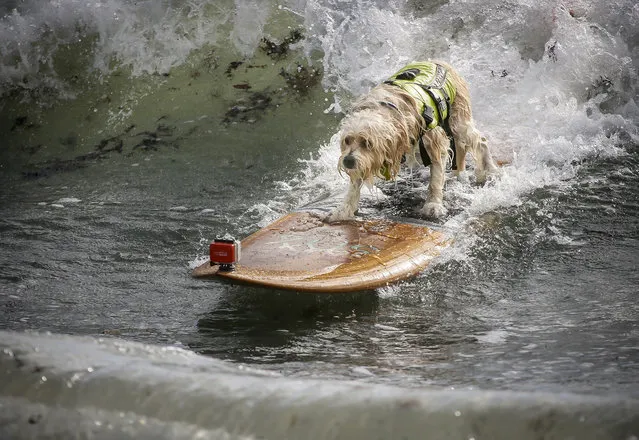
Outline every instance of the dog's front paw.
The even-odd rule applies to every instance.
[[[432,202],[428,202],[423,207],[420,212],[425,216],[431,218],[439,218],[444,217],[447,213],[446,208],[440,203]]]
[[[354,218],[354,214],[347,211],[348,210],[340,209],[338,208],[331,212],[325,219],[326,222],[331,223],[348,220],[352,220]]]

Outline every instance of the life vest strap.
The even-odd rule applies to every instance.
[[[449,155],[451,160],[451,170],[457,170],[456,157],[457,153],[456,148],[455,141],[449,126],[448,119],[444,121],[443,127],[449,139],[450,143]],[[423,164],[427,167],[431,165],[432,161],[427,151],[426,151],[423,139],[423,133],[421,133],[418,142],[420,154]]]

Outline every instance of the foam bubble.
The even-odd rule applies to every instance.
[[[397,284],[389,284],[389,285],[379,288],[376,291],[378,294],[380,298],[390,298],[397,297],[401,292],[401,285]]]

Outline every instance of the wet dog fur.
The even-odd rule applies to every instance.
[[[443,128],[438,126],[431,130],[424,130],[424,121],[419,112],[421,106],[413,97],[398,86],[381,83],[355,102],[352,110],[342,121],[340,129],[340,142],[341,154],[337,168],[349,176],[350,182],[344,201],[328,215],[327,220],[331,222],[353,219],[358,206],[362,184],[372,185],[375,177],[396,179],[403,157],[409,166],[414,165],[419,154],[418,139],[421,132],[425,148],[431,160],[429,185],[426,201],[420,212],[426,217],[437,218],[444,216],[447,211],[443,204],[443,191],[446,167],[449,162],[450,141]],[[450,110],[448,121],[457,148],[455,173],[458,177],[465,169],[466,154],[470,153],[474,157],[476,181],[483,183],[489,176],[498,174],[498,170],[492,157],[485,139],[475,127],[472,117],[469,89],[463,78],[447,63],[434,61],[446,68],[456,90],[456,96]]]

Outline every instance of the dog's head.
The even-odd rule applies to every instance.
[[[347,174],[352,181],[360,180],[371,183],[375,177],[390,179],[395,177],[399,171],[402,156],[410,150],[411,141],[396,119],[389,117],[388,112],[371,109],[366,109],[347,116],[342,123],[340,141],[341,153],[338,164],[339,171]]]
[[[386,146],[388,139],[380,139],[379,134],[384,129],[380,127],[377,114],[367,110],[348,115],[343,122],[341,131],[340,142],[341,155],[338,164],[339,172],[345,172],[353,180],[360,179],[364,181],[370,181],[378,174],[384,163]]]
[[[411,147],[421,129],[422,120],[417,110],[417,105],[413,98],[398,87],[384,84],[375,88],[359,99],[353,112],[344,118],[341,125],[340,145],[341,151],[338,166],[339,171],[348,174],[352,181],[360,180],[371,183],[375,177],[393,179],[399,171],[403,155],[411,151]]]

